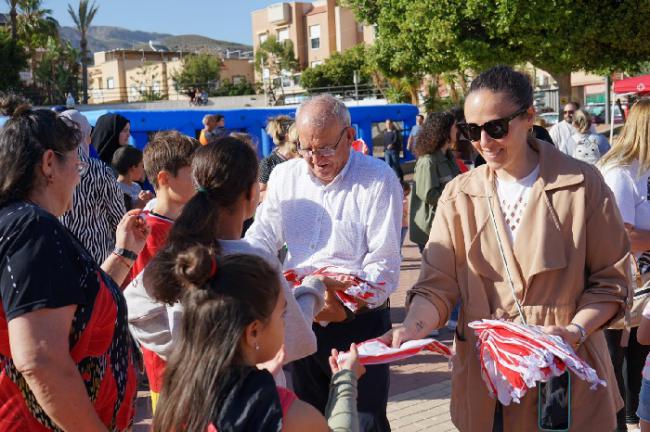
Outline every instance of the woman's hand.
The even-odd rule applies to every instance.
[[[350,347],[349,355],[339,362],[338,357],[339,353],[336,349],[332,349],[329,359],[330,367],[333,375],[342,370],[351,370],[358,379],[365,373],[365,367],[359,362],[357,346],[353,343]]]
[[[328,291],[332,292],[339,291],[344,291],[349,288],[352,284],[353,278],[347,275],[341,275],[341,277],[332,277],[317,275],[316,278],[322,281],[326,287]]]
[[[116,247],[126,249],[137,254],[143,249],[148,235],[150,231],[150,227],[146,223],[143,217],[141,217],[141,210],[135,209],[126,213],[118,225],[116,231]]]
[[[578,344],[582,335],[576,326],[568,325],[570,326],[545,326],[542,330],[548,334],[560,336],[565,342],[575,348]]]
[[[409,327],[403,324],[398,324],[392,329],[387,332],[379,338],[382,341],[386,344],[395,348],[399,348],[402,343],[416,338],[416,330]]]

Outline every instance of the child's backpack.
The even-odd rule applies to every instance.
[[[601,156],[598,144],[598,138],[594,135],[581,135],[577,134],[572,137],[576,143],[576,146],[573,155],[574,158],[591,164],[595,164],[599,160]]]

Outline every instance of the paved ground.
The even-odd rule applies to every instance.
[[[413,432],[423,430],[441,432],[456,430],[451,423],[449,416],[450,373],[447,362],[443,357],[429,354],[421,354],[391,365],[391,384],[388,408],[388,415],[393,431],[400,432]],[[407,241],[403,249],[404,258],[402,265],[399,289],[391,296],[391,310],[393,323],[397,323],[403,320],[405,313],[403,305],[406,292],[418,277],[420,256],[416,246]],[[139,394],[134,432],[146,432],[150,423],[151,413],[147,391],[141,391]],[[440,334],[439,340],[451,343],[452,332],[445,329]]]

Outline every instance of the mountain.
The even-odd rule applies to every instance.
[[[89,30],[88,39],[90,52],[104,51],[122,48],[150,50],[148,41],[155,40],[171,50],[179,50],[193,52],[205,52],[215,54],[227,50],[253,51],[251,46],[233,42],[221,41],[198,35],[183,35],[175,36],[170,34],[139,31],[134,31],[118,27],[106,26],[92,26]],[[79,36],[77,30],[72,27],[60,27],[60,34],[62,38],[70,41],[74,47],[79,48]]]

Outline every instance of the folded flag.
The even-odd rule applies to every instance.
[[[535,387],[538,382],[547,382],[553,377],[561,375],[568,369],[581,379],[590,382],[592,391],[599,385],[606,386],[606,382],[598,378],[596,371],[578,356],[573,349],[560,336],[546,334],[540,326],[519,324],[500,320],[484,320],[470,322],[468,327],[473,328],[478,338],[477,344],[482,376],[491,395],[497,397],[501,404],[507,407],[512,401],[519,403],[529,389]]]
[[[389,363],[413,356],[423,351],[428,351],[442,355],[449,359],[453,356],[452,350],[444,344],[434,339],[426,338],[428,339],[413,340],[402,343],[399,348],[394,348],[388,345],[378,338],[374,338],[357,345],[359,356],[359,360],[362,365],[373,365]],[[349,355],[349,352],[340,352],[337,360],[342,361]]]

